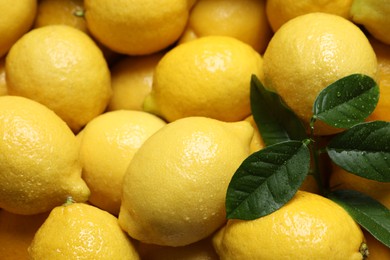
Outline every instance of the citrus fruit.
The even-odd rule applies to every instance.
[[[357,26],[348,20],[337,15],[322,13],[309,13],[292,19],[286,23],[274,34],[264,54],[264,85],[279,94],[283,100],[308,127],[312,116],[313,103],[319,92],[340,78],[357,73],[361,73],[376,79],[378,66],[376,56],[366,36]],[[317,120],[313,132],[318,135],[332,134],[342,130],[328,126]]]
[[[363,25],[366,30],[373,36],[377,39],[386,44],[390,44],[390,20],[388,16],[390,12],[390,2],[386,0],[354,0],[350,12],[352,19],[355,23]]]
[[[358,250],[365,247],[363,232],[358,225],[348,214],[345,210],[332,201],[322,196],[299,190],[290,201],[278,210],[266,216],[253,220],[228,220],[227,224],[217,232],[213,239],[214,246],[221,260],[230,259],[305,259],[332,259],[336,260],[351,259],[362,259],[366,251],[362,253]]]
[[[182,33],[187,23],[189,11],[192,1],[184,0],[168,0],[160,1],[157,5],[154,0],[134,1],[125,1],[115,0],[111,1],[99,0],[84,0],[85,12],[85,17],[89,31],[96,39],[109,48],[119,53],[131,55],[141,55],[150,54],[165,49],[176,41]]]
[[[48,212],[43,213],[34,215],[24,215],[14,214],[9,212],[5,210],[0,210],[0,254],[3,259],[28,259],[28,254],[27,250],[36,232],[43,223],[48,216]]]
[[[87,122],[104,111],[109,101],[111,93],[109,69],[101,51],[89,36],[77,29],[64,25],[51,25],[32,30],[19,39],[12,47],[6,59],[6,77],[9,94],[23,96],[37,101],[45,105],[57,113],[71,128],[75,132],[79,131]]]
[[[35,214],[48,211],[64,202],[68,196],[73,196],[76,201],[86,201],[90,193],[89,189],[81,178],[81,165],[79,161],[78,147],[75,136],[65,122],[52,111],[39,103],[23,97],[11,96],[0,96],[0,132],[3,138],[0,144],[0,207],[10,212],[18,214]]]
[[[118,215],[121,201],[122,180],[127,168],[135,153],[147,138],[166,124],[166,123],[159,118],[151,114],[142,111],[116,110],[117,111],[107,112],[98,116],[89,122],[83,130],[81,139],[80,150],[80,158],[83,168],[82,178],[83,177],[91,191],[89,202],[94,205],[115,215]]]
[[[249,95],[251,75],[256,75],[262,79],[262,58],[252,47],[234,38],[226,36],[206,36],[179,45],[168,51],[156,66],[151,93],[146,98],[144,104],[144,110],[158,115],[170,122],[187,116],[203,116],[225,121],[238,121],[243,120],[250,115],[250,103]]]
[[[8,0],[2,0],[0,3],[0,10],[2,10],[2,18],[0,22],[0,57],[4,57],[14,43],[23,35],[30,30],[34,22],[35,16],[36,16],[37,2],[36,0],[18,0],[12,1],[12,5]]]
[[[125,174],[123,185],[122,203],[119,215],[119,222],[122,228],[127,231],[130,236],[144,243],[168,246],[184,246],[201,240],[210,235],[225,222],[225,197],[228,184],[235,171],[241,163],[249,154],[249,148],[253,133],[253,129],[248,122],[243,121],[230,123],[203,117],[187,117],[166,125],[148,138],[135,154]]]
[[[180,39],[180,43],[195,39],[202,36],[217,35],[230,36],[238,39],[253,47],[258,52],[263,53],[271,36],[271,30],[265,12],[265,1],[261,0],[198,0],[191,10],[187,26],[183,34]]]
[[[37,28],[49,25],[58,24],[68,25],[75,28],[87,33],[87,28],[85,20],[82,16],[83,8],[83,0],[40,0],[38,3],[37,12],[34,27]]]
[[[125,109],[130,110],[143,110],[143,102],[146,96],[150,93],[152,86],[154,70],[157,64],[165,52],[159,52],[151,55],[134,56],[130,57],[130,56],[125,57],[113,65],[111,69],[111,84],[113,92],[112,96],[108,105],[108,110],[112,111],[113,110]]]
[[[36,233],[31,244],[28,249],[29,259],[97,259],[121,259],[138,260],[139,257],[131,240],[118,225],[117,218],[105,211],[99,209],[93,206],[81,203],[72,203],[68,205],[59,206],[53,209],[43,224]]]
[[[266,12],[271,28],[275,32],[285,23],[295,17],[306,14],[316,12],[320,12],[334,14],[345,18],[350,19],[349,13],[353,0],[327,0],[323,1],[313,0],[266,0]]]
[[[2,58],[0,60],[0,96],[6,95],[7,93],[7,88],[5,72],[5,60],[6,59]]]

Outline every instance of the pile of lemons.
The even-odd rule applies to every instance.
[[[320,91],[339,78],[355,73],[368,74],[380,84],[381,98],[370,120],[390,120],[390,6],[387,0],[340,0],[334,1],[294,0],[128,0],[18,0],[12,1],[0,0],[0,137],[0,259],[7,259],[235,259],[362,259],[361,244],[368,244],[371,259],[390,259],[390,250],[361,228],[340,206],[319,194],[315,183],[309,177],[293,199],[275,213],[252,221],[226,220],[225,201],[227,187],[235,171],[245,158],[264,147],[261,135],[253,121],[250,106],[250,78],[254,74],[268,87],[276,92],[308,127],[315,98]],[[353,188],[372,196],[390,208],[390,184],[365,180],[334,166],[328,176],[332,186]],[[317,123],[315,135],[332,135],[339,130]]]

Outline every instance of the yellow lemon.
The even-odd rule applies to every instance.
[[[3,139],[0,145],[0,207],[13,213],[20,214],[35,214],[45,212],[63,203],[68,196],[73,196],[76,201],[87,201],[90,191],[81,177],[81,165],[79,161],[78,147],[76,139],[69,127],[52,111],[46,107],[34,101],[23,97],[9,96],[1,96],[0,101],[0,131]]]
[[[157,64],[164,54],[162,51],[151,55],[134,56],[130,57],[130,56],[125,57],[113,65],[111,69],[111,84],[113,92],[112,96],[108,105],[108,110],[112,111],[113,110],[125,109],[132,110],[143,110],[143,103],[146,96],[150,93],[152,86],[154,71]]]
[[[252,46],[258,52],[263,53],[271,36],[271,29],[268,23],[265,11],[265,1],[261,0],[198,0],[191,10],[188,23],[186,29],[180,39],[180,43],[182,43],[199,37],[213,35],[221,35],[234,37]]]
[[[262,58],[252,47],[234,38],[226,36],[205,36],[189,42],[178,45],[164,55],[156,67],[153,80],[152,91],[145,99],[144,110],[161,116],[170,122],[187,116],[203,116],[225,121],[238,121],[243,120],[250,115],[250,103],[249,96],[251,75],[254,74],[263,79]]]
[[[349,19],[350,17],[349,13],[352,5],[353,0],[288,0],[266,0],[266,14],[273,31],[275,32],[285,23],[295,17],[306,14],[316,12],[320,12],[333,14]]]
[[[266,216],[251,221],[239,220],[229,220],[225,226],[214,236],[213,243],[221,260],[234,259],[300,259],[304,260],[323,259],[343,260],[348,259],[363,259],[365,245],[362,231],[358,225],[348,214],[344,209],[332,201],[322,196],[302,191],[298,191],[291,201],[278,210]]]
[[[87,28],[85,20],[82,16],[83,10],[83,0],[40,0],[38,3],[36,19],[34,25],[35,28],[56,24],[62,24],[71,26],[76,28],[82,31],[87,33]]]
[[[350,74],[359,73],[367,75],[376,79],[377,73],[377,61],[375,53],[364,33],[358,27],[348,20],[337,15],[322,13],[310,13],[290,20],[275,33],[264,54],[264,82],[265,86],[277,92],[285,102],[308,127],[312,116],[313,103],[320,91],[335,81]],[[326,125],[318,120],[314,130],[315,134],[322,135],[335,133],[341,130]]]
[[[390,12],[390,2],[386,0],[354,0],[350,11],[352,19],[355,23],[363,25],[368,32],[377,39],[386,44],[390,44],[390,20],[388,16]]]
[[[7,56],[6,63],[6,77],[9,94],[23,96],[37,101],[45,105],[54,111],[76,132],[90,120],[103,112],[108,104],[111,93],[110,74],[107,64],[100,50],[89,36],[77,29],[64,25],[53,25],[34,29],[27,33],[14,44]]]
[[[0,57],[4,56],[15,42],[32,27],[36,14],[37,4],[37,0],[17,0],[10,2],[6,0],[2,0],[0,3],[0,9],[2,12],[2,18],[0,22]]]
[[[5,72],[5,59],[3,58],[1,59],[0,60],[0,96],[6,95],[7,93],[7,88]]]
[[[184,246],[201,240],[210,235],[225,222],[225,197],[228,185],[235,171],[241,163],[250,153],[250,144],[253,134],[253,129],[249,123],[245,121],[230,123],[203,117],[187,117],[168,124],[147,139],[134,156],[125,174],[123,185],[122,203],[119,215],[119,222],[123,229],[127,231],[130,236],[145,243],[169,246]]]
[[[121,229],[117,222],[117,218],[105,211],[99,209],[93,206],[81,203],[75,203],[68,205],[58,206],[52,210],[42,226],[38,229],[28,250],[29,255],[29,259],[62,259],[66,260],[73,259],[119,259],[138,260],[139,256],[132,242]]]
[[[156,2],[152,0],[134,1],[125,1],[115,0],[111,1],[99,0],[84,0],[85,16],[88,28],[92,35],[104,45],[117,52],[130,55],[139,55],[150,54],[165,49],[176,41],[182,33],[186,25],[192,1],[186,0],[167,0]]]
[[[27,250],[32,241],[34,236],[36,232],[43,223],[48,216],[48,212],[43,213],[34,215],[24,215],[14,214],[9,212],[5,210],[0,210],[0,255],[2,259],[18,259],[16,260],[28,259],[28,254]]]
[[[94,205],[115,215],[118,215],[121,201],[122,180],[127,168],[135,153],[144,142],[151,135],[166,124],[163,120],[151,114],[140,111],[118,110],[105,113],[95,118],[86,125],[82,132],[82,136],[80,142],[80,158],[83,168],[82,178],[83,177],[91,191],[89,202]]]
[[[390,121],[390,112],[389,114],[390,106],[390,45],[381,42],[371,37],[370,38],[370,42],[376,54],[378,62],[378,82],[380,90],[380,94],[378,104],[373,112],[368,118],[369,121],[374,120],[379,120]]]

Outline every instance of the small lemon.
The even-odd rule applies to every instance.
[[[363,25],[368,32],[377,39],[386,44],[390,44],[390,21],[389,17],[390,9],[390,2],[387,0],[354,0],[350,12],[352,19],[355,23]]]
[[[2,138],[0,145],[0,207],[13,213],[20,214],[35,214],[45,212],[63,203],[68,196],[73,196],[76,201],[86,201],[90,193],[89,189],[81,178],[81,165],[79,161],[78,147],[76,139],[69,127],[52,111],[41,104],[23,97],[11,96],[0,96],[0,131]]]
[[[234,37],[246,43],[254,48],[258,52],[263,53],[271,36],[271,29],[268,23],[265,11],[265,1],[261,0],[198,0],[191,10],[188,23],[186,29],[180,39],[180,43],[182,43],[199,37],[213,35],[221,35]]]
[[[134,156],[125,174],[123,185],[122,203],[119,215],[119,222],[122,228],[127,231],[130,236],[145,243],[169,246],[184,246],[201,240],[210,235],[225,222],[225,197],[228,184],[235,171],[241,163],[250,153],[250,144],[253,134],[253,129],[249,123],[244,121],[230,123],[203,117],[187,117],[168,124],[147,139]]]
[[[37,5],[37,0],[16,0],[12,1],[12,3],[6,0],[0,0],[0,9],[2,12],[2,17],[0,21],[0,57],[4,56],[15,42],[24,34],[29,31],[33,24],[36,15]]]
[[[49,25],[56,24],[62,24],[71,26],[76,28],[86,33],[87,33],[87,28],[85,20],[82,16],[83,10],[83,0],[40,0],[38,3],[36,19],[35,20],[34,27],[37,28]]]
[[[28,250],[29,258],[33,260],[37,259],[62,259],[66,260],[73,259],[92,259],[96,260],[103,259],[119,259],[138,260],[139,256],[131,240],[121,229],[117,222],[117,218],[105,211],[99,209],[93,206],[81,203],[75,203],[68,205],[58,206],[52,210],[42,226],[38,229]]]
[[[262,58],[252,47],[234,38],[226,36],[206,36],[179,45],[167,52],[157,65],[154,75],[151,93],[145,98],[144,110],[161,116],[169,122],[188,116],[203,116],[225,121],[238,121],[243,120],[250,115],[250,81],[252,73],[263,79]]]
[[[306,14],[316,12],[320,12],[333,14],[349,19],[350,17],[349,13],[353,0],[287,0],[266,0],[266,14],[273,31],[275,32],[285,23],[295,17]]]
[[[377,61],[375,53],[364,33],[354,24],[348,20],[337,15],[322,13],[309,13],[292,19],[283,25],[273,36],[264,54],[264,82],[265,86],[277,92],[285,102],[308,127],[312,116],[313,103],[320,91],[340,78],[356,73],[361,73],[376,79],[377,75]],[[341,131],[317,120],[313,133],[320,135],[332,134]]]
[[[157,64],[165,52],[159,52],[151,55],[134,56],[130,57],[130,56],[125,57],[113,65],[111,69],[111,84],[113,92],[107,109],[111,111],[114,110],[124,109],[133,110],[143,110],[143,104],[145,97],[151,92],[154,71]]]
[[[80,147],[80,158],[83,168],[82,178],[83,177],[91,191],[89,202],[94,205],[115,215],[118,215],[121,201],[122,180],[127,168],[135,153],[144,142],[151,135],[166,124],[163,120],[151,114],[142,111],[116,110],[117,111],[107,112],[95,118],[86,125],[82,132]]]
[[[28,259],[28,254],[27,250],[32,241],[35,234],[39,228],[43,223],[47,217],[49,213],[47,212],[39,214],[33,215],[24,215],[14,214],[9,212],[5,210],[0,210],[0,255],[2,259],[13,259],[17,260]]]
[[[5,60],[6,59],[2,58],[0,60],[0,96],[6,95],[7,93],[7,88],[5,72]]]
[[[291,201],[278,210],[266,216],[251,221],[239,220],[229,220],[225,226],[214,236],[213,243],[221,260],[236,259],[299,259],[304,260],[323,259],[344,260],[363,259],[363,255],[359,250],[365,246],[363,233],[359,226],[348,214],[344,209],[332,201],[322,196],[302,191],[298,191]]]
[[[192,1],[186,0],[164,0],[157,3],[152,0],[135,1],[137,0],[128,1],[114,0],[110,1],[100,0],[84,0],[85,12],[85,16],[88,28],[92,35],[104,45],[113,50],[119,53],[131,55],[141,55],[150,54],[165,49],[176,41],[182,33],[186,25]]]
[[[75,132],[79,131],[87,122],[104,111],[108,103],[111,94],[110,75],[107,63],[100,50],[89,36],[77,29],[64,25],[51,25],[32,30],[19,39],[12,47],[6,59],[6,77],[9,94],[23,96],[40,102],[56,112],[71,128]]]

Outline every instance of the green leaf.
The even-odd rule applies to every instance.
[[[244,160],[233,176],[227,190],[226,205],[227,218],[232,219],[255,219],[269,214],[277,210],[290,200],[294,195],[303,182],[309,170],[310,160],[310,154],[309,149],[304,142],[296,141],[287,141],[272,145],[254,153]]]
[[[359,176],[370,179],[382,182],[390,182],[390,122],[380,121],[373,121],[356,125],[340,134],[336,135],[330,142],[327,147],[327,152],[332,161],[344,169]]]
[[[336,81],[321,91],[314,102],[313,111],[314,117],[317,118],[334,127],[341,128],[348,128],[356,124],[364,121],[372,112],[376,107],[379,97],[379,88],[376,82],[371,77],[360,74],[353,74]]]
[[[328,197],[344,208],[351,216],[352,218],[377,239],[388,247],[390,247],[390,210],[383,205],[377,201],[357,191],[351,190],[337,190],[330,193]]]
[[[305,130],[301,122],[293,112],[284,104],[276,93],[266,90],[257,77],[254,74],[251,79],[250,94],[250,99],[252,114],[266,146],[289,140],[303,140],[307,138]]]

